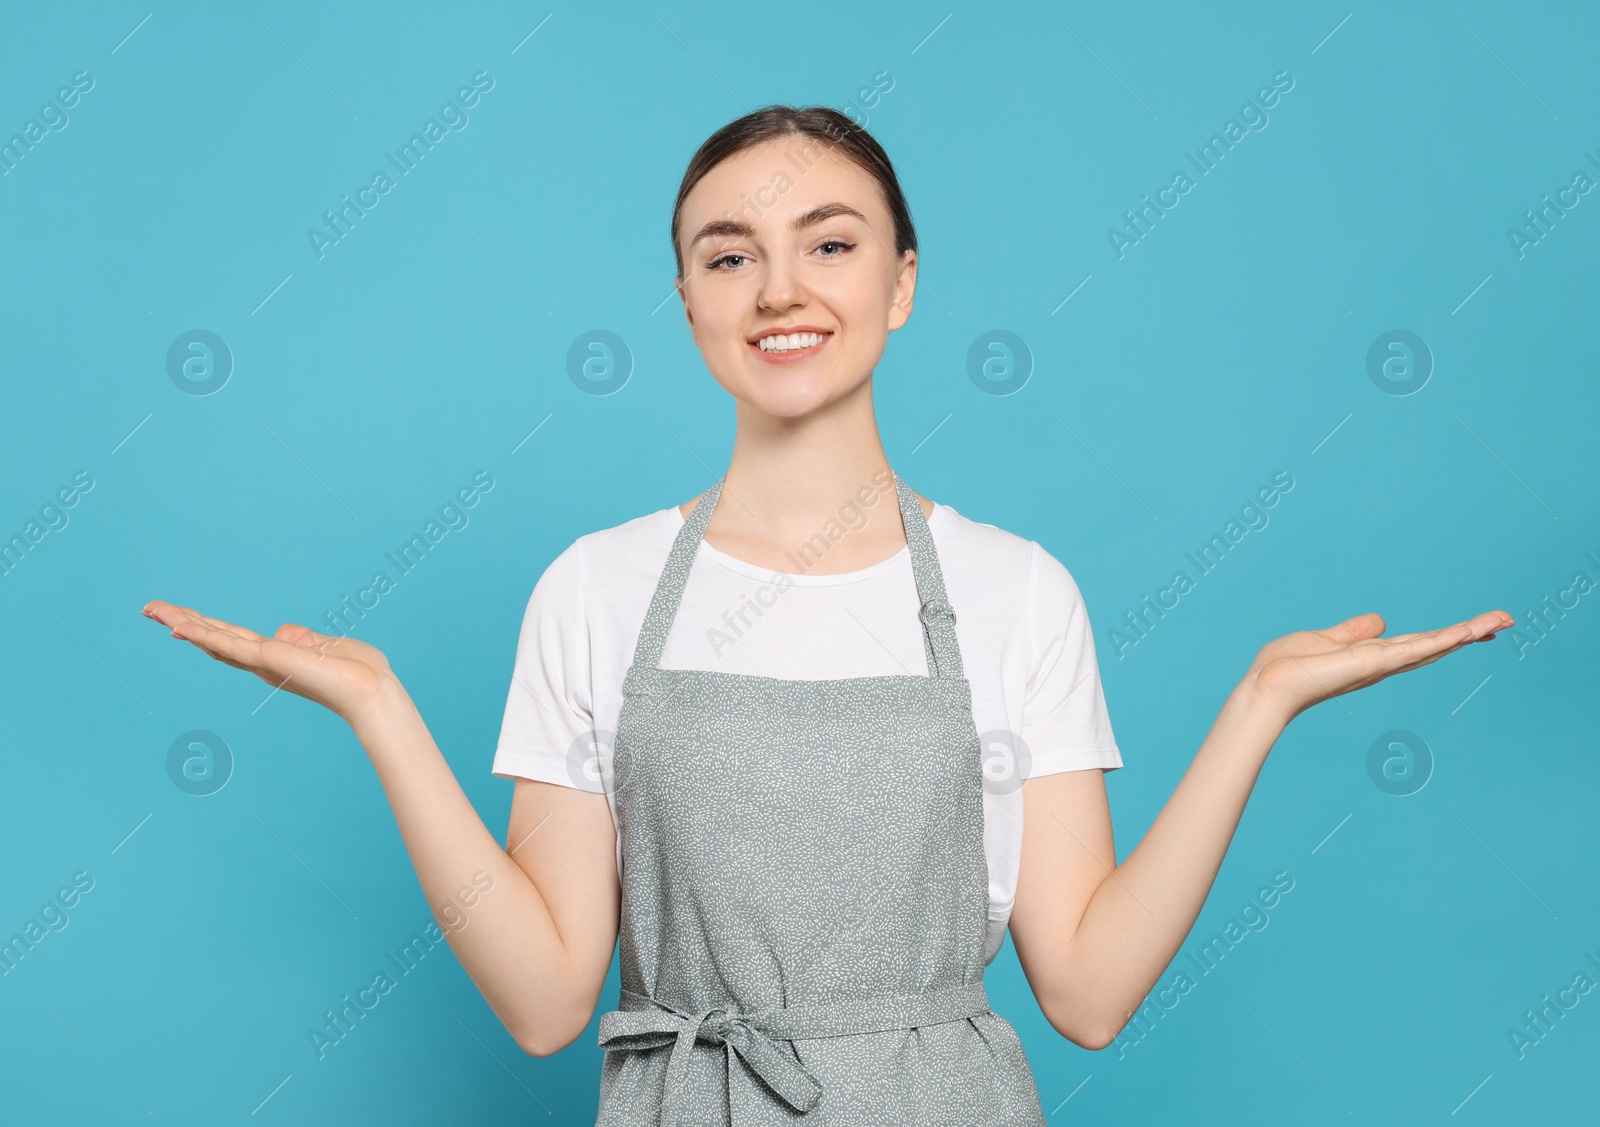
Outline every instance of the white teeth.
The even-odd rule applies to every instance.
[[[788,334],[777,334],[763,338],[757,343],[761,350],[771,352],[781,352],[798,350],[810,347],[818,343],[824,338],[825,334],[810,332]]]

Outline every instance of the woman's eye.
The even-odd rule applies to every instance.
[[[843,252],[855,249],[856,244],[837,239],[830,239],[819,246],[819,250],[830,246],[843,248],[842,253],[828,254],[824,254],[823,257],[841,257]]]
[[[744,261],[745,256],[738,254],[729,253],[718,257],[707,263],[707,269],[715,271],[724,263],[734,260]]]

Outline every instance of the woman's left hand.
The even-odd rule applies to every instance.
[[[1385,622],[1376,612],[1359,615],[1324,630],[1295,632],[1272,641],[1261,649],[1241,684],[1284,714],[1284,723],[1319,702],[1374,684],[1392,675],[1426,665],[1467,644],[1493,639],[1495,631],[1512,626],[1511,615],[1498,610],[1484,613],[1464,622],[1432,631],[1382,638]]]

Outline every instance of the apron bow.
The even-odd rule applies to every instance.
[[[601,1016],[598,1042],[601,1049],[644,1049],[673,1044],[666,1072],[661,1121],[664,1127],[673,1127],[679,1122],[681,1092],[687,1079],[692,1046],[697,1039],[728,1046],[738,1057],[797,1112],[808,1112],[821,1096],[821,1083],[760,1026],[759,1017],[739,1014],[720,1007],[692,1015],[639,994],[630,999],[656,1008],[612,1011]]]

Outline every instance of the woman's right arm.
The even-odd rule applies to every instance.
[[[506,846],[497,843],[464,793],[412,701],[381,652],[357,639],[324,635],[287,623],[271,637],[156,599],[144,612],[217,660],[256,674],[265,682],[324,705],[350,723],[379,776],[426,897],[454,953],[512,1036],[531,1055],[548,1056],[576,1040],[591,1021],[617,941],[620,898],[613,827],[605,795],[526,779],[516,781]]]
[[[592,1020],[617,941],[620,893],[615,858],[615,833],[605,795],[528,779],[516,780],[507,839],[503,847],[494,839],[467,798],[408,695],[396,680],[350,722],[377,772],[425,894],[453,951],[503,1024],[525,1051],[538,1057],[553,1054],[576,1040]]]

